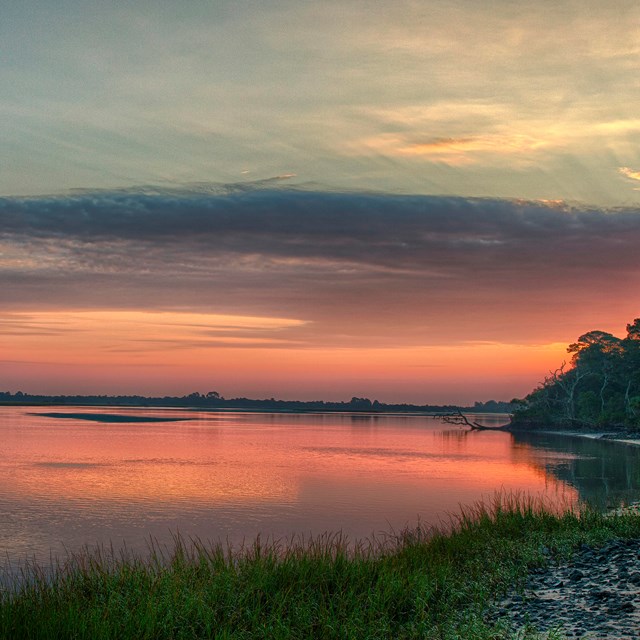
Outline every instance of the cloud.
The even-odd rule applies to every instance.
[[[620,167],[619,172],[626,177],[632,180],[640,181],[640,171],[632,169],[628,167]]]
[[[306,325],[304,321],[284,318],[237,316],[181,312],[119,311],[74,311],[40,311],[36,313],[8,313],[0,318],[0,336],[15,340],[25,338],[33,344],[43,338],[45,345],[53,340],[70,341],[77,347],[83,347],[95,353],[99,351],[116,353],[166,352],[170,350],[258,347],[262,348],[295,346],[295,342],[279,337],[280,331]]]
[[[424,344],[486,340],[541,341],[561,323],[572,337],[598,319],[605,324],[624,313],[621,323],[638,313],[630,292],[640,287],[640,210],[633,208],[610,210],[553,202],[297,190],[281,187],[205,188],[196,189],[154,189],[72,194],[58,198],[0,198],[0,310],[18,312],[53,310],[141,310],[300,320],[279,327],[278,338],[297,345]],[[244,329],[235,337],[251,338]],[[52,330],[34,323],[33,330]]]
[[[509,135],[489,135],[462,137],[441,137],[429,139],[422,141],[414,141],[405,136],[383,134],[383,135],[357,143],[358,147],[363,145],[378,152],[397,157],[421,157],[434,161],[456,166],[480,162],[488,153],[499,157],[507,155],[521,154],[539,149],[546,146],[548,142],[529,136],[517,134]]]
[[[229,180],[245,169],[257,176],[292,171],[326,182],[427,192],[579,197],[614,203],[626,201],[614,187],[599,187],[610,161],[633,165],[637,133],[638,2],[545,3],[545,9],[502,0],[491,5],[468,1],[364,3],[359,0],[300,4],[289,1],[273,3],[221,3],[197,3],[196,7],[147,12],[145,2],[116,9],[92,1],[95,9],[70,12],[60,8],[37,14],[19,5],[3,23],[3,118],[6,134],[0,147],[0,193],[41,193],[74,185],[129,185],[172,178]],[[429,142],[440,137],[459,141],[447,155]],[[439,165],[465,165],[459,172]],[[543,142],[545,153],[534,153]],[[431,157],[437,166],[425,166]]]

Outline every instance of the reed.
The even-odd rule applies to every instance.
[[[489,625],[483,617],[494,600],[509,589],[523,585],[528,571],[549,561],[549,554],[566,557],[580,544],[598,545],[613,537],[640,537],[640,516],[630,513],[609,517],[588,508],[556,510],[542,500],[519,495],[499,494],[492,500],[464,508],[436,529],[420,526],[353,543],[341,534],[328,534],[308,539],[298,538],[282,541],[256,539],[253,543],[236,549],[177,536],[167,549],[152,541],[148,556],[141,557],[107,548],[83,551],[58,563],[51,574],[34,565],[27,566],[21,584],[0,595],[0,639],[118,639],[271,638],[374,639],[381,638],[493,639],[510,637],[505,627]],[[520,638],[536,638],[534,629]]]

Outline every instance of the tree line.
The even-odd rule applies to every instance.
[[[524,398],[512,401],[517,405],[512,422],[516,426],[601,427],[627,429],[640,427],[640,317],[626,326],[627,334],[623,339],[603,331],[594,330],[581,335],[577,341],[568,346],[567,351],[572,356],[569,363],[564,362],[559,368],[551,372],[537,388]]]
[[[485,402],[477,402],[471,407],[460,407],[453,405],[418,405],[402,403],[385,403],[367,398],[355,397],[348,401],[327,401],[319,400],[305,401],[270,399],[254,399],[243,397],[227,399],[214,390],[206,393],[195,392],[182,396],[172,396],[152,397],[137,395],[59,395],[55,396],[6,391],[0,393],[0,404],[8,405],[12,404],[59,405],[130,406],[180,407],[209,409],[287,412],[332,412],[399,413],[433,413],[448,412],[460,409],[467,411],[491,413],[498,412],[509,413],[514,409],[510,403],[492,400]]]

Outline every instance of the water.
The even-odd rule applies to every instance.
[[[607,506],[637,498],[640,491],[640,449],[614,443],[540,434],[523,436],[491,431],[472,431],[444,424],[430,417],[333,414],[251,414],[139,408],[131,409],[0,407],[0,556],[14,564],[31,557],[46,564],[51,555],[77,551],[86,545],[109,544],[144,553],[151,536],[166,544],[174,532],[207,540],[228,540],[235,544],[260,534],[278,537],[340,530],[353,539],[422,523],[432,525],[447,519],[448,514],[500,489],[545,495],[560,502],[587,499]],[[51,413],[85,414],[184,419],[176,422],[109,422],[44,416]]]

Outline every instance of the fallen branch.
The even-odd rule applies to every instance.
[[[459,409],[453,412],[445,414],[437,414],[435,417],[449,424],[460,426],[467,426],[472,430],[502,430],[509,425],[501,425],[497,427],[491,427],[482,425],[475,421],[470,421],[462,411]]]

